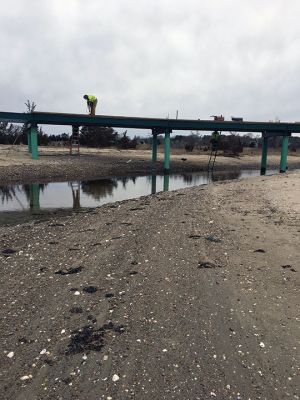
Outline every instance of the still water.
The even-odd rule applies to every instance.
[[[192,173],[165,175],[113,178],[84,181],[50,183],[44,184],[31,184],[8,186],[0,186],[0,212],[25,211],[37,212],[41,210],[69,209],[78,210],[82,208],[93,208],[104,204],[122,200],[135,198],[163,191],[172,190],[211,183],[213,181],[217,181],[229,179],[237,179],[259,175],[259,170],[243,170],[231,172],[215,172],[213,176],[206,173]],[[273,174],[278,171],[269,170],[267,174]]]

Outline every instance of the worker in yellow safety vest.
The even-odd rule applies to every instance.
[[[97,97],[93,96],[94,95],[89,95],[85,94],[83,97],[86,101],[87,99],[87,104],[90,116],[91,115],[95,115],[96,108],[98,101]]]

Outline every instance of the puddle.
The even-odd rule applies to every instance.
[[[231,172],[217,172],[212,176],[207,174],[207,172],[199,173],[192,173],[165,175],[114,178],[85,181],[65,182],[59,182],[44,184],[31,184],[8,186],[0,186],[0,222],[5,213],[13,212],[36,215],[40,212],[60,210],[61,211],[73,210],[78,211],[85,208],[93,208],[108,203],[135,198],[163,191],[172,190],[194,186],[203,185],[216,181],[231,179],[237,179],[260,175],[259,170],[242,170]],[[277,170],[269,170],[267,174],[276,174]]]

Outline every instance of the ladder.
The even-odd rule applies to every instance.
[[[70,155],[71,155],[75,154],[80,155],[80,151],[79,132],[79,126],[73,125],[72,128],[72,134],[70,138]]]
[[[212,144],[211,152],[209,157],[208,166],[208,172],[213,172],[214,166],[218,151],[218,145],[214,145]]]

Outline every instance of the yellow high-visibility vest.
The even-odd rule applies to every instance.
[[[87,95],[88,96],[88,100],[89,102],[93,102],[98,99],[94,96],[92,95]]]

